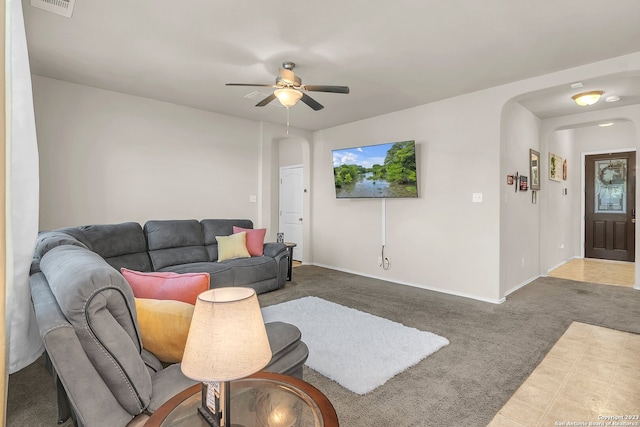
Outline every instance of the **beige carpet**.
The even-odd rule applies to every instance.
[[[287,282],[285,289],[258,295],[263,307],[311,295],[422,330],[427,330],[447,338],[450,344],[390,380],[370,393],[362,396],[353,393],[322,375],[305,367],[304,379],[320,389],[332,402],[343,427],[393,426],[398,427],[480,427],[487,426],[542,361],[574,321],[614,329],[640,333],[640,292],[625,287],[597,285],[547,277],[538,279],[510,295],[505,303],[497,305],[439,293],[308,265],[295,268],[292,282]],[[9,376],[7,426],[56,426],[55,395],[52,379],[39,362]],[[608,390],[595,390],[602,394]]]

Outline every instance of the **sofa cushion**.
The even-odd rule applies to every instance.
[[[246,242],[246,246],[248,251],[251,256],[262,256],[263,254],[264,241],[266,233],[266,228],[256,229],[247,229],[237,226],[233,226],[233,233],[247,232]]]
[[[152,390],[151,376],[141,356],[141,342],[136,323],[136,316],[134,298],[131,288],[122,275],[97,254],[81,247],[65,245],[56,247],[45,254],[40,263],[40,267],[62,312],[73,327],[82,347],[97,371],[116,397],[118,401],[129,413],[136,415],[144,410],[149,403]]]
[[[169,271],[183,274],[186,273],[205,272],[209,273],[210,279],[210,288],[233,286],[234,280],[234,274],[232,266],[224,262],[220,263],[216,262],[201,262],[197,263],[193,263],[180,265],[176,265],[163,268],[162,271]]]
[[[130,285],[136,298],[145,298],[163,300],[173,300],[180,301],[194,305],[198,295],[208,289],[209,289],[210,277],[208,273],[192,273],[180,274],[173,272],[149,272],[149,273],[134,271],[123,268],[121,271],[124,277]]]
[[[205,219],[200,221],[205,240],[205,244],[209,257],[209,261],[216,261],[218,258],[218,248],[216,236],[225,236],[233,234],[233,226],[236,226],[248,229],[252,229],[253,225],[252,221],[244,219]]]
[[[82,240],[87,241],[91,250],[99,254],[111,265],[118,270],[123,267],[141,271],[152,271],[150,259],[147,250],[146,240],[141,225],[135,222],[127,222],[119,224],[89,225],[77,227],[77,233],[70,229],[65,229],[65,232],[76,234],[82,232]]]
[[[207,250],[204,245],[204,235],[200,223],[196,220],[152,220],[145,223],[144,230],[147,240],[149,254],[153,267],[156,271],[169,266],[190,263],[209,261],[209,256]]]
[[[83,231],[86,238],[91,244],[91,249],[103,257],[106,258],[127,254],[146,252],[146,242],[142,228],[137,222],[127,222],[119,224],[93,225],[88,225],[77,227]]]
[[[135,302],[140,332],[144,349],[148,350],[164,363],[175,363],[181,361],[195,305],[181,301],[139,298],[135,298]]]
[[[250,257],[246,244],[246,232],[242,232],[226,236],[216,236],[218,243],[218,262],[230,259],[242,258],[246,258]]]
[[[154,393],[147,409],[148,413],[153,413],[164,403],[178,393],[198,383],[198,382],[187,377],[182,373],[180,364],[174,364],[167,367],[152,377]]]
[[[278,265],[274,259],[268,257],[262,256],[240,259],[234,259],[225,261],[223,262],[232,267],[233,273],[233,286],[246,286],[269,279],[275,278],[277,274]]]

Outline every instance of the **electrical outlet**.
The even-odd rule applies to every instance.
[[[564,247],[564,244],[560,244],[559,249],[564,249],[565,245]]]

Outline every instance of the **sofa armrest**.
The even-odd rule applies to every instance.
[[[43,273],[37,273],[30,277],[31,293],[41,338],[42,338],[52,366],[58,378],[62,383],[80,425],[89,426],[108,426],[125,425],[132,419],[132,415],[122,408],[85,354],[72,326],[67,320],[61,311]]]
[[[287,252],[286,247],[283,243],[273,242],[268,242],[264,244],[263,249],[264,255],[270,257],[275,258],[279,255],[284,253],[285,255]]]
[[[278,289],[283,288],[287,279],[289,268],[289,251],[284,243],[272,242],[264,243],[264,255],[273,258],[277,266],[277,273],[276,280]]]

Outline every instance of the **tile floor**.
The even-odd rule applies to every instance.
[[[640,335],[628,333],[582,323],[574,322],[557,342],[540,364],[493,419],[488,427],[581,426],[601,425],[640,426],[640,358]],[[618,416],[627,418],[614,419]]]
[[[574,322],[552,348],[539,365],[494,418],[488,427],[534,427],[582,425],[587,426],[640,426],[640,335]],[[574,259],[549,273],[549,276],[601,284],[632,287],[635,281],[634,263],[589,259]],[[618,415],[628,419],[615,419]]]
[[[635,263],[631,262],[613,261],[587,258],[583,259],[575,258],[548,273],[548,276],[601,284],[622,286],[633,287],[635,280]]]

